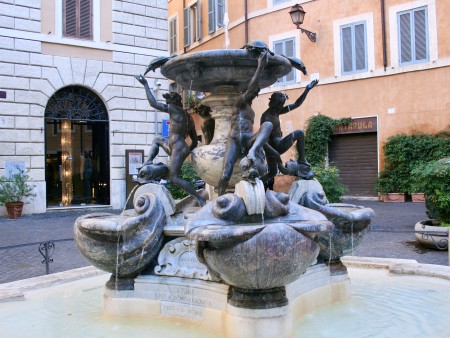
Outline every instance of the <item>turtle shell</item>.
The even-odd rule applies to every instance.
[[[148,66],[145,74],[152,70],[154,71],[158,68],[165,64],[171,57],[161,56],[162,57],[157,57],[152,60]]]
[[[268,49],[267,45],[261,40],[253,40],[247,45],[250,49],[254,49],[262,51]]]

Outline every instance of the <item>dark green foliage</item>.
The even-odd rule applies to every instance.
[[[29,181],[29,175],[24,171],[20,170],[7,179],[4,175],[0,177],[0,205],[4,205],[5,203],[18,202],[23,201],[24,198],[31,197],[35,197],[33,190],[35,186],[26,183]]]
[[[196,173],[195,171],[188,161],[185,161],[182,166],[181,170],[180,177],[187,181],[191,183],[194,188],[195,186],[195,182],[200,179],[199,178]],[[181,199],[189,195],[189,194],[182,189],[175,185],[171,183],[167,184],[167,188],[171,194],[174,199]]]
[[[315,166],[311,168],[316,172],[315,177],[321,184],[330,203],[336,203],[340,202],[343,195],[348,191],[347,187],[339,182],[339,170],[333,166],[323,167]]]
[[[384,169],[380,172],[377,184],[377,191],[381,193],[400,192],[405,192],[409,193],[418,192],[413,183],[415,178],[410,174],[413,169],[429,161],[436,160],[450,155],[450,131],[446,130],[437,134],[426,134],[417,132],[411,135],[401,134],[390,137],[384,145],[385,162]]]
[[[326,155],[327,157],[328,142],[331,141],[331,136],[338,125],[346,125],[351,122],[351,118],[333,119],[324,115],[316,115],[311,117],[307,120],[305,133],[306,137],[305,144],[305,151],[306,157],[311,164],[317,166],[324,166]]]
[[[312,170],[316,171],[316,178],[321,184],[326,194],[328,199],[331,203],[340,202],[344,193],[348,191],[347,187],[339,182],[339,170],[333,166],[325,167],[325,159],[327,155],[328,146],[328,142],[331,141],[331,136],[337,126],[349,124],[352,118],[334,119],[324,115],[316,115],[311,117],[307,120],[307,124],[305,132],[305,152],[307,160],[313,166]]]
[[[412,175],[415,179],[413,184],[416,189],[425,192],[428,217],[436,219],[444,223],[450,224],[450,157],[430,162],[418,166],[412,170]]]

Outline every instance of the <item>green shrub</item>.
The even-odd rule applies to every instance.
[[[316,172],[315,177],[321,184],[330,203],[336,203],[341,202],[342,196],[348,191],[347,187],[339,182],[339,170],[333,166],[329,166],[325,168],[320,166],[313,166],[312,169]]]
[[[437,160],[450,154],[450,132],[448,128],[438,134],[428,134],[416,132],[411,135],[401,134],[389,137],[384,146],[385,164],[383,169],[379,174],[376,188],[379,193],[386,193],[395,192],[405,193],[423,192],[417,190],[418,186],[414,185],[414,178],[411,173],[414,168],[419,167],[428,162],[433,160]]]
[[[180,175],[179,176],[185,180],[192,184],[193,187],[195,187],[195,182],[200,179],[199,178],[191,165],[188,161],[185,161],[182,166]],[[167,188],[171,194],[174,199],[181,199],[189,195],[188,193],[179,187],[169,182],[167,186]]]
[[[428,217],[436,219],[444,223],[450,223],[450,157],[420,165],[413,170],[412,169],[412,174],[415,178],[414,183],[415,188],[425,193],[427,210]]]

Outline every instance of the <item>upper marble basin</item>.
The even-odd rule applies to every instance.
[[[191,90],[207,92],[214,92],[220,86],[233,86],[242,92],[246,89],[257,68],[257,61],[261,53],[244,49],[230,49],[226,50],[211,50],[181,55],[170,60],[161,67],[161,74],[168,78],[175,81],[184,88]],[[269,56],[269,61],[260,78],[259,85],[261,89],[269,86],[276,82],[278,78],[288,74],[292,68],[288,59],[280,55]]]

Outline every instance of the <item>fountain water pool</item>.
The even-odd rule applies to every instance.
[[[334,304],[308,313],[302,316],[297,315],[305,309],[293,308],[293,337],[395,337],[401,335],[408,337],[446,337],[450,329],[448,315],[450,308],[450,268],[442,266],[429,266],[428,275],[436,275],[436,270],[440,270],[442,278],[419,276],[390,274],[388,268],[392,272],[411,269],[415,275],[424,267],[413,263],[398,265],[399,261],[369,259],[364,262],[365,267],[379,267],[374,269],[350,267],[358,264],[358,257],[343,260],[350,265],[348,272],[352,281],[351,299]],[[237,336],[232,332],[217,334],[203,329],[202,323],[194,320],[189,321],[184,318],[169,317],[165,320],[156,319],[150,314],[144,318],[121,318],[105,316],[101,305],[105,283],[109,276],[103,275],[24,292],[25,301],[13,301],[0,303],[0,327],[3,336],[38,337],[119,337],[132,336],[197,337]],[[14,287],[22,282],[0,285],[0,290]]]

